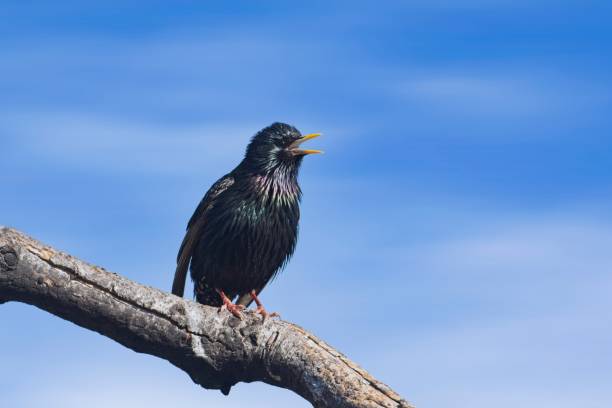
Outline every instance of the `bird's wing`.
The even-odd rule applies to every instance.
[[[172,294],[179,296],[183,296],[187,272],[191,258],[193,250],[201,234],[202,228],[206,222],[206,213],[214,204],[215,199],[230,187],[234,182],[234,178],[230,173],[220,179],[210,188],[201,201],[188,223],[187,231],[180,247],[177,257],[177,266],[175,272],[172,288]]]

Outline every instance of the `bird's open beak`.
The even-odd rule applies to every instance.
[[[297,140],[292,143],[288,148],[293,154],[298,155],[319,154],[324,152],[320,150],[304,150],[299,148],[301,144],[308,140],[313,139],[320,136],[320,133],[313,133],[304,136]]]

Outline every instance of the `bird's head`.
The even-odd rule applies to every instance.
[[[246,150],[245,160],[253,170],[266,173],[277,170],[297,172],[304,156],[310,154],[323,153],[319,150],[306,150],[301,148],[301,144],[306,141],[321,136],[317,133],[309,134],[304,136],[294,127],[286,124],[277,122],[259,131],[252,139]]]

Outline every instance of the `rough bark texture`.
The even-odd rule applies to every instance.
[[[317,407],[411,407],[411,405],[389,388],[321,340],[295,325],[284,321],[268,319],[264,322],[258,314],[246,313],[243,320],[237,319],[227,312],[186,300],[150,287],[143,286],[96,266],[92,266],[69,255],[52,249],[13,229],[0,228],[0,304],[9,301],[25,302],[108,337],[137,352],[150,354],[167,360],[187,373],[195,383],[209,389],[219,389],[226,393],[238,382],[261,381],[294,391]]]

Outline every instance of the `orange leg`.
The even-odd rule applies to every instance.
[[[236,317],[242,320],[242,316],[241,312],[244,308],[244,306],[240,305],[235,305],[226,295],[223,291],[224,290],[216,289],[217,292],[220,296],[223,302],[223,306],[221,308],[225,307],[229,311]]]
[[[255,290],[250,291],[250,295],[255,303],[257,307],[255,312],[263,316],[264,320],[268,317],[280,317],[279,313],[274,312],[269,314],[265,309],[263,305],[257,296]]]

